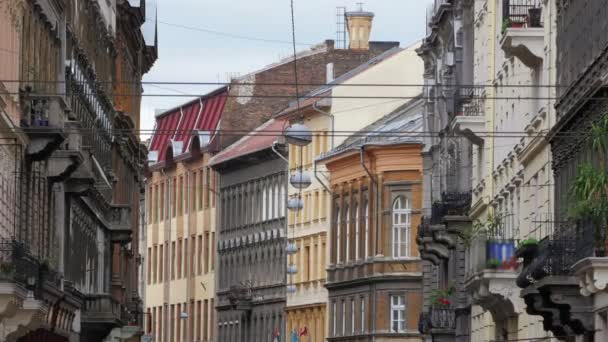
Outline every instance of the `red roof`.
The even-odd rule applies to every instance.
[[[233,159],[247,155],[272,147],[273,143],[281,136],[286,124],[286,120],[280,119],[271,119],[266,122],[247,135],[246,135],[210,159],[208,164],[212,166],[218,165]]]
[[[227,88],[224,87],[198,99],[189,102],[181,106],[168,111],[156,117],[156,123],[155,130],[150,145],[150,151],[158,151],[158,162],[165,162],[167,148],[171,140],[183,143],[181,154],[187,152],[193,136],[192,132],[200,130],[215,133],[227,98]]]

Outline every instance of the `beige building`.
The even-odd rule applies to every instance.
[[[415,97],[422,89],[414,87],[377,87],[369,86],[353,87],[348,84],[394,83],[399,84],[421,84],[422,70],[422,63],[415,53],[416,45],[404,49],[394,48],[348,72],[324,86],[308,94],[311,98],[300,101],[300,113],[295,102],[278,116],[287,118],[293,123],[302,122],[314,132],[312,143],[304,147],[289,146],[289,170],[296,170],[301,166],[312,177],[312,185],[302,192],[303,210],[296,213],[290,212],[288,216],[288,238],[300,249],[297,253],[289,257],[288,264],[297,266],[297,273],[287,279],[288,285],[292,285],[293,293],[288,293],[286,314],[287,328],[287,337],[295,328],[299,331],[306,330],[311,341],[324,341],[328,336],[328,316],[327,312],[328,293],[325,287],[330,252],[327,235],[330,225],[330,207],[331,201],[327,170],[323,167],[315,165],[314,160],[320,155],[341,143],[349,134],[332,134],[332,131],[356,131],[368,125],[407,102],[407,97]],[[313,96],[328,97],[358,96],[363,94],[367,97],[379,96],[386,97],[395,97],[395,99],[373,99],[317,98]],[[287,194],[291,197],[300,195],[298,190],[290,186]]]
[[[147,269],[146,310],[148,317],[146,328],[147,334],[152,335],[155,341],[213,341],[215,327],[214,280],[216,180],[215,174],[207,164],[217,140],[207,132],[216,130],[226,99],[226,87],[157,116],[155,132],[150,142],[149,175],[147,186],[147,252],[146,265]]]
[[[488,223],[493,219],[501,227],[490,235],[477,237],[467,249],[467,288],[473,299],[471,314],[471,341],[506,340],[541,338],[548,336],[543,329],[541,316],[528,316],[516,282],[517,274],[509,260],[513,255],[519,241],[530,239],[540,240],[551,230],[554,221],[552,207],[554,181],[551,166],[551,151],[545,136],[555,123],[555,87],[540,86],[556,84],[555,19],[557,14],[554,1],[508,1],[489,0],[475,2],[474,9],[475,26],[474,83],[483,87],[482,102],[486,123],[472,126],[474,135],[484,141],[473,148],[472,202],[470,216],[473,221]],[[503,244],[502,256],[490,256],[492,247],[497,243]],[[502,262],[498,269],[487,266],[490,262]],[[483,134],[494,130],[496,135]]]

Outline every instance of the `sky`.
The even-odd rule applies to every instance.
[[[150,72],[144,76],[144,81],[153,82],[227,82],[231,76],[245,75],[292,54],[291,37],[290,0],[155,0],[158,12],[158,39],[159,57]],[[403,47],[422,39],[425,33],[426,9],[431,0],[375,0],[366,2],[362,0],[294,0],[296,29],[296,41],[305,45],[297,45],[298,51],[307,49],[308,44],[316,44],[336,37],[336,7],[345,6],[349,10],[357,10],[360,2],[364,2],[363,10],[375,12],[371,40],[400,41]],[[142,101],[141,130],[149,130],[154,128],[154,115],[157,110],[172,108],[191,99],[182,97],[144,97]],[[202,95],[218,86],[168,85],[144,85],[144,94],[197,94]],[[202,32],[208,30],[234,35],[283,41],[283,43],[237,39],[224,35]],[[188,26],[190,30],[175,25]]]

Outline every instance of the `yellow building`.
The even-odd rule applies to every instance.
[[[306,330],[311,341],[324,341],[328,335],[328,318],[327,313],[328,293],[325,287],[329,257],[329,250],[327,234],[330,224],[330,202],[328,175],[326,168],[315,166],[314,160],[323,153],[328,151],[345,139],[341,134],[335,134],[331,131],[353,131],[361,129],[407,102],[406,98],[417,96],[422,89],[415,87],[397,87],[349,86],[351,84],[393,83],[398,84],[421,84],[422,72],[422,63],[415,53],[416,45],[404,49],[394,48],[347,73],[325,86],[311,92],[308,99],[300,101],[300,111],[295,102],[277,116],[289,118],[292,123],[301,122],[313,131],[312,143],[304,147],[289,146],[289,168],[293,171],[300,167],[312,177],[312,185],[301,192],[290,185],[288,192],[290,197],[301,196],[304,209],[296,213],[290,212],[288,218],[288,239],[298,247],[298,253],[289,257],[288,264],[296,264],[298,272],[289,279],[288,284],[295,286],[295,293],[288,294],[286,314],[287,332]],[[327,98],[332,97],[357,96],[364,93],[366,97],[375,96],[396,97],[392,100],[380,99],[363,99]]]
[[[215,324],[214,305],[214,279],[216,180],[215,174],[207,164],[217,140],[207,132],[216,130],[226,99],[226,89],[222,88],[208,95],[156,116],[156,128],[150,144],[149,169],[146,197],[147,223],[146,294],[147,334],[152,335],[155,341],[213,341]]]

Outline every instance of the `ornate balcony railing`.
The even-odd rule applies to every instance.
[[[594,223],[588,220],[576,222],[564,222],[558,225],[552,235],[549,235],[539,242],[537,250],[533,255],[526,256],[524,259],[524,268],[518,279],[518,286],[523,288],[527,286],[535,280],[539,280],[548,276],[563,276],[572,275],[571,267],[580,260],[589,257],[595,256],[598,249],[598,243],[603,244],[604,238],[598,237]]]
[[[449,306],[441,306],[433,305],[430,309],[430,327],[433,329],[442,329],[446,330],[455,329],[456,325],[456,316],[455,309]]]
[[[468,210],[470,209],[471,201],[471,192],[461,193],[450,193],[444,192],[441,196],[441,201],[433,203],[432,207],[431,222],[433,224],[441,224],[444,217],[449,215],[460,216],[464,216],[468,215]]]
[[[543,27],[542,14],[542,0],[503,0],[503,30],[507,28],[536,27]]]
[[[460,86],[457,94],[456,111],[455,110],[456,116],[482,116],[485,112],[484,108],[485,98],[485,88],[482,86]]]

